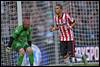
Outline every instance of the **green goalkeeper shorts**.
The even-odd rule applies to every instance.
[[[31,47],[29,45],[20,43],[21,42],[17,42],[13,44],[12,43],[12,48],[17,51],[19,51],[19,49],[24,48],[25,50],[29,47]]]

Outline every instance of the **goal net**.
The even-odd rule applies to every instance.
[[[87,54],[87,58],[88,62],[99,62],[99,42],[99,1],[21,1],[21,5],[22,17],[22,22],[24,18],[25,17],[29,17],[30,23],[31,23],[32,31],[32,43],[36,45],[40,50],[42,55],[42,59],[41,60],[40,65],[46,65],[59,64],[63,64],[63,59],[61,55],[60,54],[60,48],[58,39],[57,34],[58,34],[57,32],[51,33],[49,30],[49,26],[52,24],[54,24],[53,19],[54,13],[54,9],[57,2],[63,6],[63,10],[68,12],[71,16],[72,17],[76,20],[76,24],[73,30],[74,31],[75,41],[76,48],[77,54],[81,54],[83,49],[85,50],[84,53]],[[1,64],[2,66],[6,66],[10,65],[11,66],[15,66],[17,62],[18,57],[18,53],[15,51],[14,50],[9,53],[9,54],[5,52],[6,46],[7,46],[9,41],[9,37],[11,36],[11,31],[15,29],[16,25],[17,27],[20,22],[18,20],[18,8],[17,1],[1,1]],[[91,57],[90,55],[91,53]]]

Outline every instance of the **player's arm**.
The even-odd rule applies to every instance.
[[[6,49],[7,50],[5,51],[9,53],[11,50],[11,46],[13,42],[13,40],[17,38],[17,34],[19,34],[20,29],[21,31],[20,27],[17,27],[13,32],[10,38],[10,40]]]
[[[72,18],[66,13],[66,20],[68,17],[68,21],[69,19],[71,26],[70,24],[70,28],[73,28],[76,23],[74,19]]]
[[[73,28],[74,27],[76,23],[74,19],[72,23],[71,21],[71,27]]]
[[[58,30],[59,30],[59,26],[57,24],[54,28],[54,25],[51,25],[50,28],[51,33],[52,32]]]
[[[13,37],[10,37],[10,40],[6,49],[6,52],[10,52],[11,50],[11,46],[13,42]]]
[[[15,27],[17,28],[12,32],[10,39],[10,40],[7,47],[9,47],[10,48],[13,42],[13,40],[17,39],[18,35],[19,34],[20,34],[21,29],[20,25],[19,27]]]
[[[32,40],[31,42],[32,38],[32,34],[31,33],[32,29],[30,27],[29,31],[28,40],[28,45],[31,46],[32,44]]]
[[[11,47],[12,44],[14,39],[13,37],[10,37],[10,40],[7,47]]]
[[[56,24],[55,28],[53,24],[51,26],[50,24],[50,29],[48,29],[52,32],[58,30],[59,30],[59,26]],[[54,21],[55,23],[56,21],[56,17],[55,15],[53,19]]]

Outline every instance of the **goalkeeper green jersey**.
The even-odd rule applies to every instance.
[[[23,26],[24,25],[19,25],[21,26],[15,27],[17,28],[13,31],[11,36],[14,38],[12,45],[12,48],[16,49],[19,48],[24,48],[26,45],[29,46],[28,43],[28,41],[31,41],[32,35],[31,37],[31,32],[32,30],[30,26],[26,31]]]

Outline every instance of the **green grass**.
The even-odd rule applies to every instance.
[[[71,66],[99,66],[99,64],[74,64]]]
[[[99,66],[99,64],[72,64],[72,66]],[[71,66],[67,64],[55,64],[53,65],[46,65],[49,66]]]

